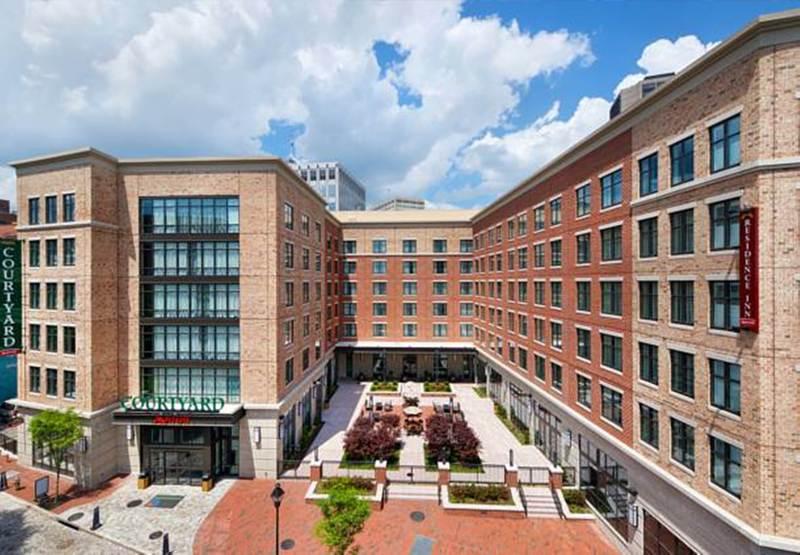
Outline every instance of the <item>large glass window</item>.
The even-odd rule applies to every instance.
[[[142,284],[142,317],[149,318],[238,318],[240,305],[239,290],[239,284]]]
[[[142,274],[146,276],[236,276],[239,272],[239,243],[235,241],[170,242],[155,241],[142,243]]]
[[[642,197],[652,194],[658,191],[658,154],[655,153],[639,160],[639,196]]]
[[[618,205],[622,203],[622,169],[613,172],[605,176],[600,179],[601,187],[601,208],[607,208]]]
[[[712,126],[709,130],[710,150],[710,169],[711,173],[719,171],[739,165],[741,160],[740,151],[740,116],[736,115],[724,121]]]
[[[733,414],[739,415],[741,411],[741,367],[739,364],[713,359],[709,359],[710,375],[710,397],[711,405]]]
[[[670,350],[671,372],[671,390],[682,395],[689,397],[694,398],[694,355],[690,353],[674,350]]]
[[[156,234],[226,234],[239,232],[239,199],[235,197],[192,197],[190,198],[143,198],[140,202],[142,232]],[[292,225],[293,223],[293,208],[292,210]]]
[[[736,497],[741,497],[742,491],[742,478],[741,474],[742,458],[742,449],[713,436],[709,436],[710,442],[710,451],[711,455],[710,468],[711,481],[718,486],[724,489]]]
[[[710,226],[710,249],[713,251],[719,250],[734,249],[739,247],[739,224],[740,204],[738,198],[715,203],[709,206]]]
[[[235,326],[198,326],[160,325],[160,326],[142,326],[142,358],[148,360],[238,360],[240,347],[239,338],[239,328]]]
[[[671,166],[671,180],[672,186],[679,185],[694,179],[694,137],[691,136],[676,143],[670,146]]]

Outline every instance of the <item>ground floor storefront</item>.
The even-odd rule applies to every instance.
[[[469,382],[482,381],[482,375],[476,363],[474,350],[459,347],[449,348],[444,344],[438,347],[422,348],[408,348],[369,346],[356,346],[337,349],[337,364],[343,378],[359,381],[410,381],[427,382],[436,381]]]

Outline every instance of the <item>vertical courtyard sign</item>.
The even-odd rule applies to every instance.
[[[758,215],[757,208],[750,208],[740,212],[740,242],[739,261],[740,283],[740,328],[757,333],[759,328],[759,286],[758,237]]]
[[[0,318],[2,322],[2,330],[0,334],[0,356],[13,355],[19,353],[22,347],[21,304],[21,254],[20,243],[15,240],[0,240],[0,268],[2,272],[0,288],[1,293],[0,302]]]

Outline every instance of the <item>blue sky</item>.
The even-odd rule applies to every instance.
[[[227,155],[265,153],[289,156],[292,142],[298,158],[340,160],[366,185],[371,203],[398,194],[421,196],[437,206],[477,207],[488,202],[605,121],[615,88],[654,71],[680,69],[760,14],[795,8],[791,1],[622,2],[441,0],[372,2],[313,0],[305,2],[201,0],[20,0],[10,3],[0,26],[0,71],[6,86],[0,90],[0,161],[91,145],[121,157]],[[0,197],[14,195],[13,171],[0,165]]]

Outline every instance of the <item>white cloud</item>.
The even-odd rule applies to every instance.
[[[704,43],[695,35],[687,35],[678,38],[674,41],[664,38],[659,39],[647,45],[643,50],[636,64],[645,71],[627,75],[620,82],[614,90],[614,95],[618,94],[621,89],[635,84],[648,75],[676,72],[680,71],[719,43],[718,42]]]
[[[503,124],[519,103],[519,96],[532,79],[594,60],[587,36],[565,30],[529,33],[495,18],[462,18],[459,1],[354,3],[338,0],[307,2],[272,2],[249,0],[142,0],[137,2],[88,0],[30,0],[26,5],[14,4],[0,21],[0,71],[10,81],[26,85],[0,89],[0,159],[6,160],[90,143],[119,156],[250,153],[259,151],[270,121],[304,125],[304,133],[294,141],[300,157],[340,159],[371,189],[373,202],[389,189],[422,196],[430,185],[445,176],[462,148],[484,131]],[[382,75],[372,49],[376,40],[398,45],[407,57]],[[420,106],[399,105],[397,86],[413,91],[421,100]]]

